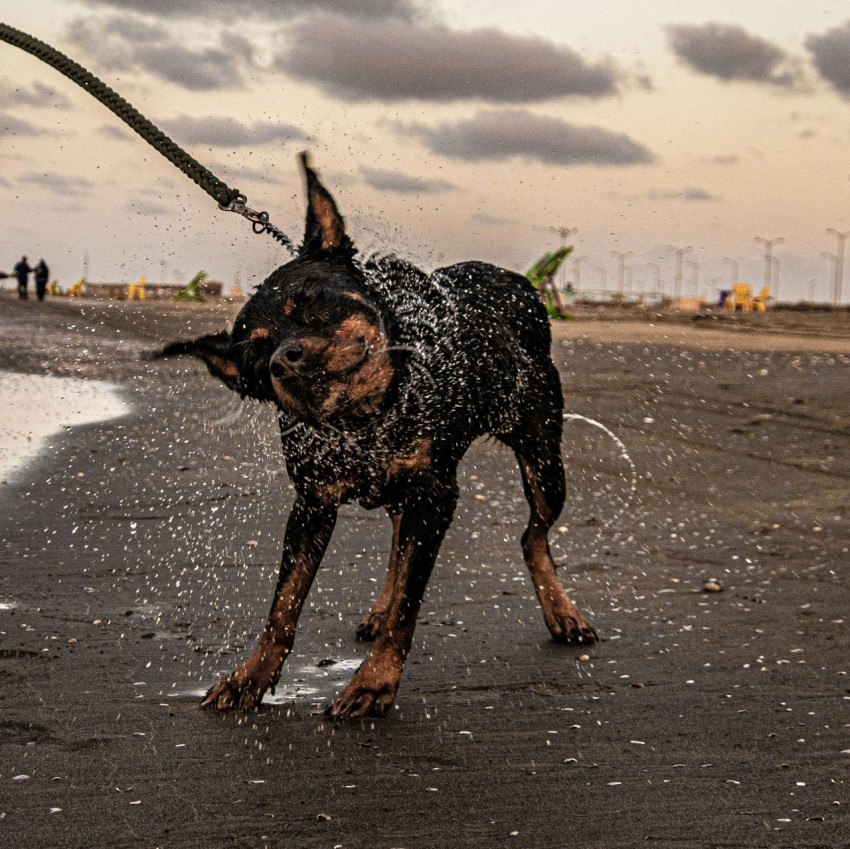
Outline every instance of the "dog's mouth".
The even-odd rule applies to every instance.
[[[379,412],[390,388],[394,372],[385,335],[376,328],[375,332],[342,338],[337,335],[329,341],[308,337],[286,339],[272,355],[269,361],[269,377],[276,401],[285,412],[315,426],[372,416]]]

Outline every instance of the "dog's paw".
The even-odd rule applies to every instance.
[[[546,621],[553,639],[558,642],[574,644],[597,642],[599,638],[595,628],[575,609],[574,611],[562,616],[556,616],[552,622]]]
[[[363,641],[373,641],[377,638],[381,631],[385,617],[384,613],[375,613],[370,611],[363,619],[356,629],[356,639]]]
[[[377,657],[369,656],[359,668],[345,690],[336,697],[326,710],[326,715],[336,719],[347,719],[371,716],[376,717],[384,717],[395,700],[400,680],[403,664],[396,656],[380,652]]]
[[[349,685],[326,709],[325,713],[329,717],[336,719],[350,719],[366,717],[384,717],[396,698],[397,686],[385,686],[378,689]]]
[[[219,679],[209,690],[201,703],[200,708],[213,708],[220,711],[231,710],[239,710],[246,711],[258,707],[269,685],[262,685],[255,680],[244,678],[236,673],[230,675]]]

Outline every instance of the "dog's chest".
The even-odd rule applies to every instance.
[[[433,466],[433,441],[429,436],[397,433],[381,431],[355,437],[338,431],[318,431],[307,426],[300,426],[283,436],[283,447],[289,476],[298,491],[318,497],[323,503],[345,503],[357,500],[365,507],[370,508],[398,502],[401,498],[400,492],[413,478],[432,475]]]

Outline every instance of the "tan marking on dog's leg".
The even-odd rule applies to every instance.
[[[597,640],[596,631],[574,605],[557,577],[548,544],[548,531],[552,523],[551,511],[541,490],[534,468],[522,455],[518,455],[521,471],[527,490],[530,494],[530,518],[523,544],[523,553],[548,628],[554,639],[566,642],[583,642]]]
[[[416,623],[418,603],[403,622],[400,615],[414,544],[409,544],[404,551],[398,553],[390,604],[385,614],[384,621],[371,650],[344,691],[335,698],[329,710],[330,715],[339,718],[355,718],[365,716],[384,716],[395,699],[406,658],[410,650]]]
[[[232,708],[249,709],[258,705],[266,690],[276,685],[284,662],[292,648],[299,614],[316,571],[317,563],[299,557],[288,579],[283,585],[277,595],[268,621],[251,656],[245,662],[226,678],[220,680],[209,692],[202,703],[202,707],[213,706],[220,710]]]
[[[298,619],[333,529],[336,513],[335,507],[307,505],[300,496],[294,504],[288,521],[281,570],[275,596],[267,623],[251,656],[231,674],[221,679],[211,688],[202,702],[201,707],[211,706],[220,710],[233,709],[247,710],[257,706],[268,689],[274,687],[279,679],[281,668],[293,645]]]
[[[399,557],[398,551],[399,533],[401,514],[395,513],[390,515],[392,526],[392,540],[387,574],[381,590],[368,612],[356,630],[356,635],[359,640],[368,641],[375,640],[382,629],[385,618],[390,605],[399,567],[398,563]]]
[[[399,522],[397,563],[390,604],[380,631],[369,653],[346,688],[333,701],[327,712],[335,718],[352,718],[370,715],[383,716],[393,703],[407,656],[410,652],[419,609],[438,552],[453,515],[457,498],[457,488],[452,469],[451,485],[444,488],[430,487],[420,490],[415,499],[407,502]]]

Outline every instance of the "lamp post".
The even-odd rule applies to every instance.
[[[850,236],[850,231],[841,232],[833,228],[827,228],[826,232],[837,237],[838,244],[835,256],[835,275],[833,299],[835,306],[839,306],[842,300],[843,276],[845,243],[848,236]]]
[[[653,296],[655,300],[660,300],[661,296],[661,269],[659,264],[654,262],[648,263],[648,267],[652,269],[654,273],[654,287]]]
[[[772,254],[773,246],[784,242],[784,237],[776,237],[772,239],[768,239],[756,236],[753,241],[765,245],[765,252],[764,256],[765,262],[765,274],[764,285],[769,289],[771,288],[773,264],[773,258]],[[772,291],[770,295],[775,295]]]
[[[836,255],[830,252],[825,251],[820,254],[821,258],[825,259],[831,263],[833,267],[833,289],[834,287],[834,280],[836,275],[837,265],[838,259]]]
[[[633,252],[630,251],[622,252],[611,250],[610,255],[618,259],[618,286],[620,298],[624,299],[625,293],[624,289],[625,285],[625,260],[629,257],[633,256]]]
[[[774,299],[774,303],[778,302],[781,279],[781,265],[778,257],[772,257],[772,278],[774,282],[773,290],[771,294]]]
[[[575,284],[576,298],[580,297],[581,288],[580,267],[582,262],[586,261],[588,257],[583,255],[574,258],[573,261],[574,276]]]
[[[685,264],[692,274],[692,278],[695,294],[699,297],[699,265],[697,261],[687,261]]]
[[[600,289],[602,296],[602,300],[607,300],[607,285],[608,275],[606,269],[600,266],[596,268],[599,277],[600,285]]]
[[[566,246],[566,241],[571,234],[578,232],[578,229],[574,227],[556,227],[552,226],[549,229],[559,235],[562,241],[562,246]]]
[[[681,294],[683,257],[685,253],[694,251],[691,246],[681,247],[677,247],[672,245],[668,245],[668,249],[674,252],[676,257],[675,267],[674,288],[673,297],[678,298]]]
[[[570,235],[578,232],[578,228],[574,227],[555,227],[553,226],[549,229],[559,235],[561,239],[561,247],[567,247],[567,240]],[[566,287],[565,274],[566,276],[566,267],[562,264],[561,271],[561,288],[563,291]]]

